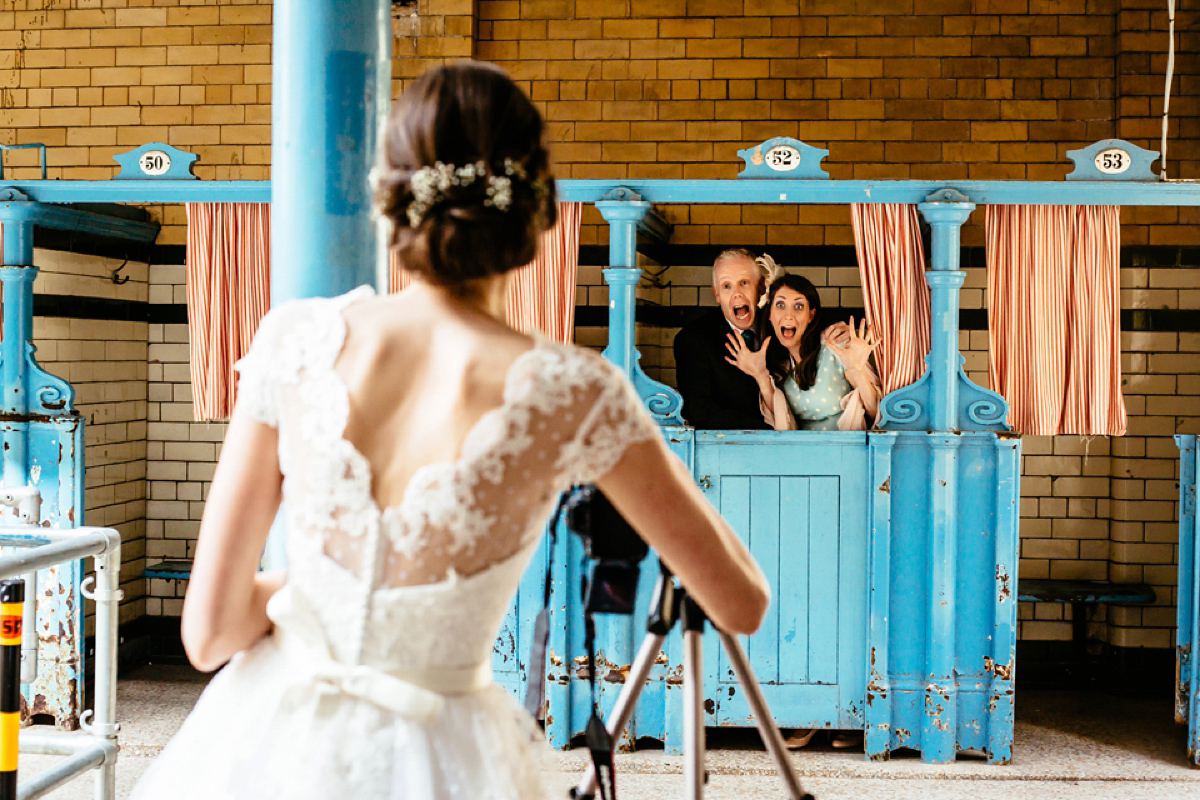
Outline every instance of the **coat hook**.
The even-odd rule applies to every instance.
[[[120,276],[119,273],[128,265],[128,258],[126,258],[121,265],[111,272],[111,277],[112,283],[119,285],[125,284],[130,280],[130,276]]]

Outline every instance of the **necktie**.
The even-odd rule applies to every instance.
[[[753,330],[742,330],[741,335],[747,347],[752,350],[756,350],[758,343],[757,337]]]

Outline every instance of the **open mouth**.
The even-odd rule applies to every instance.
[[[781,326],[779,329],[778,334],[781,340],[789,341],[795,338],[797,334],[797,328],[793,326]]]
[[[732,309],[734,317],[739,321],[749,322],[753,316],[749,305],[739,304],[738,305],[734,305]]]

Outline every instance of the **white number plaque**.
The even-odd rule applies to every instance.
[[[156,176],[165,174],[171,168],[171,160],[169,156],[166,152],[159,150],[150,150],[145,152],[141,155],[138,163],[142,171],[147,175]]]

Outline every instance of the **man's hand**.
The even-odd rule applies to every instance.
[[[726,346],[729,353],[725,360],[747,374],[757,379],[767,374],[766,359],[767,346],[770,341],[770,336],[765,337],[758,351],[754,351],[749,348],[741,337],[730,332],[727,336]]]

